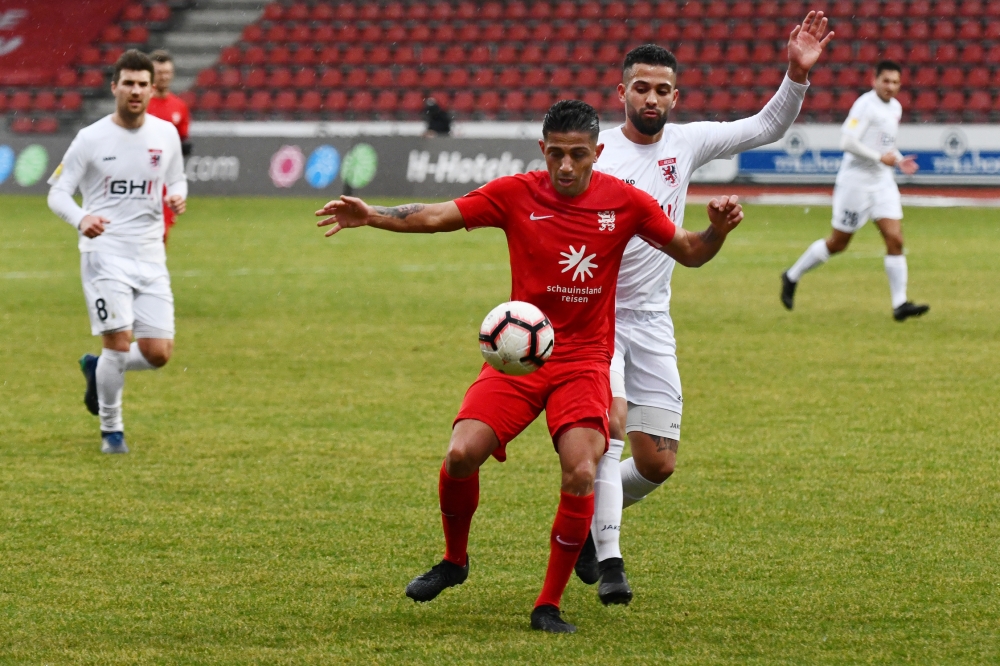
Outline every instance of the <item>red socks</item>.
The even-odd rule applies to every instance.
[[[459,566],[465,566],[467,562],[467,547],[472,518],[478,506],[479,498],[479,474],[478,469],[472,476],[462,479],[456,479],[449,476],[443,463],[439,476],[439,497],[446,547],[444,559]],[[593,505],[591,497],[591,511]]]
[[[563,593],[587,537],[594,511],[594,493],[580,497],[562,491],[550,538],[550,557],[542,590],[535,604],[536,608],[542,605],[551,605],[558,608]]]

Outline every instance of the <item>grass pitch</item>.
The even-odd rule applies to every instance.
[[[778,304],[779,275],[812,241],[828,233],[829,209],[753,207],[718,259],[700,270],[677,269],[673,307],[687,407],[677,473],[660,492],[625,513],[623,544],[636,599],[630,608],[603,608],[593,590],[572,579],[562,606],[581,633],[560,638],[529,631],[528,615],[543,578],[551,520],[558,500],[558,464],[542,424],[536,424],[509,447],[509,463],[487,463],[470,546],[473,568],[468,583],[421,607],[402,596],[406,582],[440,558],[442,541],[436,498],[437,473],[455,412],[480,363],[475,334],[483,314],[508,296],[507,247],[497,231],[406,237],[365,229],[324,239],[310,217],[319,200],[197,199],[175,229],[169,250],[178,326],[176,356],[162,372],[129,373],[124,398],[130,456],[101,456],[96,419],[84,411],[77,357],[99,347],[88,332],[73,231],[49,213],[42,198],[2,197],[0,212],[0,663],[329,664],[333,663],[646,664],[996,663],[1000,660],[998,427],[1000,331],[1000,212],[972,210],[907,210],[911,298],[933,304],[929,316],[901,324],[892,321],[877,230],[865,227],[847,253],[803,279],[792,314]],[[692,204],[688,226],[703,227],[705,214]]]

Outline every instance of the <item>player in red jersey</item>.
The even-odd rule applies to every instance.
[[[597,144],[599,125],[596,110],[581,101],[559,101],[546,113],[541,144],[548,171],[501,177],[457,200],[438,204],[410,204],[393,208],[373,207],[351,196],[332,201],[315,214],[328,217],[317,225],[333,225],[327,236],[346,228],[369,226],[397,232],[429,233],[496,226],[506,232],[511,262],[512,299],[533,303],[549,317],[557,336],[553,354],[541,369],[520,378],[503,374],[486,365],[467,393],[453,425],[453,433],[439,477],[439,494],[446,545],[443,561],[409,583],[405,593],[417,602],[430,601],[446,588],[465,582],[469,568],[467,546],[471,521],[479,500],[479,468],[491,455],[500,461],[506,460],[506,446],[545,409],[550,433],[562,468],[561,496],[550,538],[550,556],[543,587],[531,616],[531,627],[555,633],[572,633],[576,628],[560,617],[559,602],[591,524],[595,469],[608,444],[609,363],[613,349],[615,290],[619,266],[627,243],[636,234],[688,267],[701,265],[711,259],[744,215],[735,197],[724,197],[709,204],[710,227],[699,234],[676,228],[651,196],[616,178],[592,171],[603,147]]]
[[[155,72],[153,84],[153,94],[146,112],[171,123],[176,127],[182,143],[182,154],[185,158],[190,154],[191,146],[188,138],[190,119],[190,112],[186,103],[179,97],[170,92],[170,88],[174,75],[174,66],[172,58],[166,50],[158,50],[149,55],[154,64]],[[164,203],[164,243],[166,243],[170,230],[175,222],[175,215],[171,208]]]

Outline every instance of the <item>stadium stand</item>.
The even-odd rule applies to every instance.
[[[694,0],[676,3],[647,0],[434,1],[284,1],[265,4],[259,18],[245,26],[236,44],[208,52],[211,65],[197,72],[190,89],[181,93],[198,119],[366,120],[419,118],[424,98],[431,95],[460,119],[538,120],[553,100],[571,96],[587,100],[611,118],[622,116],[616,92],[622,54],[637,44],[654,41],[672,49],[680,60],[682,97],[676,120],[741,118],[763,105],[780,82],[785,66],[787,34],[812,5],[796,0]],[[904,122],[987,122],[1000,120],[1000,0],[835,0],[826,4],[837,38],[815,73],[800,121],[841,122],[855,98],[869,88],[870,67],[881,57],[904,63]],[[170,27],[173,6],[157,0],[132,1],[106,23],[99,35],[47,80],[0,86],[0,108],[14,131],[47,131],[78,116],[81,103],[105,90],[108,66],[125,47],[147,48],[152,36]]]
[[[136,48],[147,50],[152,34],[169,29],[174,8],[185,6],[187,1],[170,4],[161,0],[138,2],[108,0],[104,2],[46,2],[44,22],[31,14],[31,9],[25,10],[8,2],[0,3],[0,37],[13,32],[6,43],[19,46],[6,53],[12,59],[0,68],[0,116],[6,116],[7,128],[16,133],[53,133],[79,125],[86,100],[108,96],[108,85],[111,66],[125,49]],[[86,38],[81,44],[59,38],[61,48],[54,52],[51,31],[53,27],[52,13],[58,14],[67,12],[65,33]]]

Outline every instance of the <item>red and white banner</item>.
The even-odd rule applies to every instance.
[[[94,41],[104,27],[116,19],[129,0],[0,0],[0,85],[36,85],[48,83],[57,69],[71,63],[81,49]]]

